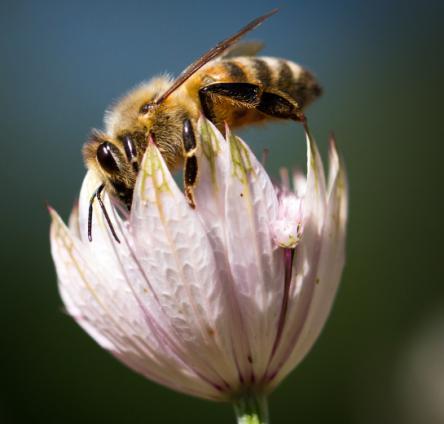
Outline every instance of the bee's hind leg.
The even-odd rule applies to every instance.
[[[197,180],[198,168],[196,153],[197,148],[195,134],[190,120],[188,118],[183,121],[183,139],[184,159],[185,157],[183,174],[184,180],[184,185],[185,195],[189,204],[193,209],[195,208],[194,191],[193,190]]]
[[[301,122],[305,122],[305,115],[297,102],[286,94],[278,90],[272,91],[263,91],[263,88],[258,85],[244,82],[220,82],[207,85],[199,90],[199,95],[204,115],[210,120],[223,132],[223,123],[218,117],[215,108],[218,104],[217,100],[224,99],[228,102],[227,107],[245,107],[245,109],[254,109],[269,117],[283,119],[289,119]]]
[[[257,109],[261,112],[271,117],[283,119],[289,119],[301,122],[305,122],[305,116],[302,110],[295,101],[291,101],[280,94],[269,92],[265,91],[267,92],[263,92],[259,103]]]
[[[199,91],[199,96],[201,104],[205,117],[212,122],[223,132],[224,126],[223,127],[224,122],[217,115],[215,108],[215,102],[220,104],[220,100],[224,99],[228,102],[227,107],[239,106],[244,107],[247,109],[256,107],[259,103],[262,90],[258,85],[244,82],[216,82],[203,87]]]

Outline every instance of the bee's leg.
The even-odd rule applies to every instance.
[[[305,116],[302,110],[295,101],[291,101],[284,97],[276,93],[267,92],[263,92],[259,103],[257,109],[261,112],[272,117],[284,119],[291,119],[297,121],[305,122]]]
[[[261,87],[255,84],[239,82],[231,83],[214,83],[204,87],[199,90],[199,94],[204,114],[209,119],[215,124],[220,126],[221,122],[217,122],[217,117],[214,111],[214,105],[216,97],[221,97],[230,100],[237,106],[244,106],[247,108],[254,108],[266,115],[271,117],[305,122],[305,117],[303,111],[294,100],[290,100],[287,96],[279,92],[274,93],[270,92],[263,92]]]
[[[217,118],[214,112],[214,99],[218,97],[223,97],[228,99],[238,105],[245,105],[245,107],[251,108],[258,105],[261,97],[262,89],[258,85],[249,83],[239,82],[214,83],[201,88],[199,91],[199,95],[204,114],[208,119],[217,125]]]
[[[184,158],[185,158],[183,175],[184,177],[184,188],[186,197],[189,204],[192,208],[195,208],[194,192],[193,190],[197,180],[198,171],[198,167],[196,155],[197,146],[193,128],[190,120],[188,118],[183,121],[183,140]]]
[[[130,163],[133,170],[135,174],[137,174],[139,170],[138,157],[136,144],[130,134],[125,134],[121,139],[122,142],[124,147],[125,154],[127,158]]]

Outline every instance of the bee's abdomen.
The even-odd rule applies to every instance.
[[[269,57],[240,57],[221,61],[225,74],[229,80],[243,82],[257,83],[262,87],[264,91],[284,93],[296,101],[301,108],[304,107],[321,95],[322,91],[314,76],[307,70],[293,62],[288,60]]]

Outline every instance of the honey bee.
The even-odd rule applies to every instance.
[[[114,237],[119,242],[100,195],[105,188],[111,196],[119,199],[130,210],[135,182],[143,156],[150,138],[154,141],[171,172],[183,165],[184,191],[190,207],[195,208],[193,189],[198,177],[197,146],[195,134],[197,120],[202,114],[211,121],[223,132],[225,124],[233,128],[274,119],[305,120],[303,109],[321,94],[321,89],[311,72],[288,60],[255,56],[260,47],[257,43],[237,44],[240,38],[278,11],[274,10],[252,21],[232,36],[220,42],[182,72],[176,81],[162,75],[140,85],[120,100],[105,116],[105,132],[94,130],[83,148],[83,155],[87,167],[98,175],[102,182],[91,198],[89,210],[88,237],[92,241],[92,209],[96,197]]]

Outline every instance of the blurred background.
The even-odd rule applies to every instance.
[[[270,398],[272,423],[444,423],[444,282],[442,276],[442,184],[443,132],[439,115],[443,110],[443,2],[345,1],[265,1],[247,2],[113,1],[102,2],[0,1],[0,15],[1,247],[0,321],[2,330],[0,357],[0,423],[120,423],[235,422],[231,408],[180,395],[156,385],[131,372],[106,353],[63,313],[48,242],[49,219],[44,203],[48,201],[66,218],[77,196],[84,173],[80,149],[92,127],[101,127],[105,107],[137,83],[165,70],[176,74],[211,46],[249,21],[276,6],[281,11],[247,38],[266,41],[265,54],[289,58],[311,68],[325,87],[325,95],[308,112],[312,128],[326,159],[327,135],[333,129],[348,166],[350,185],[350,212],[347,265],[331,317],[311,353]],[[276,176],[280,166],[305,166],[305,149],[302,130],[297,124],[281,124],[245,131],[242,135],[259,155],[264,147],[271,149],[267,168]]]

